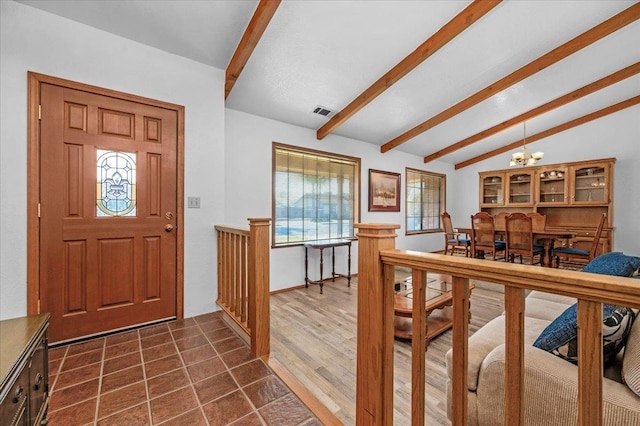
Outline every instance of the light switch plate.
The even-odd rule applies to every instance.
[[[187,207],[190,208],[200,208],[200,197],[195,197],[189,196],[187,202]]]

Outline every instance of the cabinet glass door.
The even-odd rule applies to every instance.
[[[573,176],[574,188],[572,196],[572,202],[577,204],[604,203],[608,202],[608,186],[606,169],[604,165],[591,165],[591,166],[579,168],[572,168]]]
[[[565,169],[544,169],[539,172],[539,204],[567,204],[568,199],[567,194],[567,177]]]
[[[508,204],[515,205],[532,205],[532,172],[524,172],[522,173],[515,173],[507,175],[508,183],[507,191],[508,189]]]
[[[484,176],[482,180],[482,205],[503,205],[503,175],[492,175],[490,176]]]

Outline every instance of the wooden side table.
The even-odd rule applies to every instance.
[[[323,294],[323,286],[324,282],[330,279],[334,282],[336,277],[347,277],[348,287],[350,287],[351,273],[350,275],[351,261],[351,246],[352,240],[346,239],[329,239],[325,240],[312,241],[304,243],[305,253],[305,288],[308,288],[309,284],[316,284],[320,286],[320,294]],[[308,249],[320,249],[320,279],[316,281],[309,279],[308,274]],[[347,246],[348,250],[348,260],[347,264],[348,269],[347,274],[335,273],[335,248],[340,246]],[[332,272],[331,277],[323,278],[323,251],[327,248],[332,248]]]
[[[430,340],[436,337],[452,327],[453,323],[452,311],[453,293],[452,295],[451,277],[443,275],[436,274],[427,276],[427,282],[425,308],[426,312],[426,340],[425,345],[428,346]],[[413,289],[408,289],[397,292],[394,296],[394,336],[401,339],[412,339]],[[476,286],[470,282],[469,287],[470,291]]]

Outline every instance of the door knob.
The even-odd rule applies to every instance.
[[[165,231],[167,232],[171,232],[174,228],[173,225],[169,224],[168,223],[165,227]]]

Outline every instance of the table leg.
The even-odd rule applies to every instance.
[[[309,279],[308,276],[308,250],[306,246],[305,249],[305,288],[308,288]]]
[[[332,282],[335,282],[335,247],[332,247]]]
[[[323,294],[323,250],[325,249],[321,248],[320,249],[320,282],[319,280],[320,288],[320,294]]]
[[[351,243],[349,243],[348,246],[348,272],[347,277],[348,283],[348,287],[350,287],[351,273],[350,275],[351,259]]]

